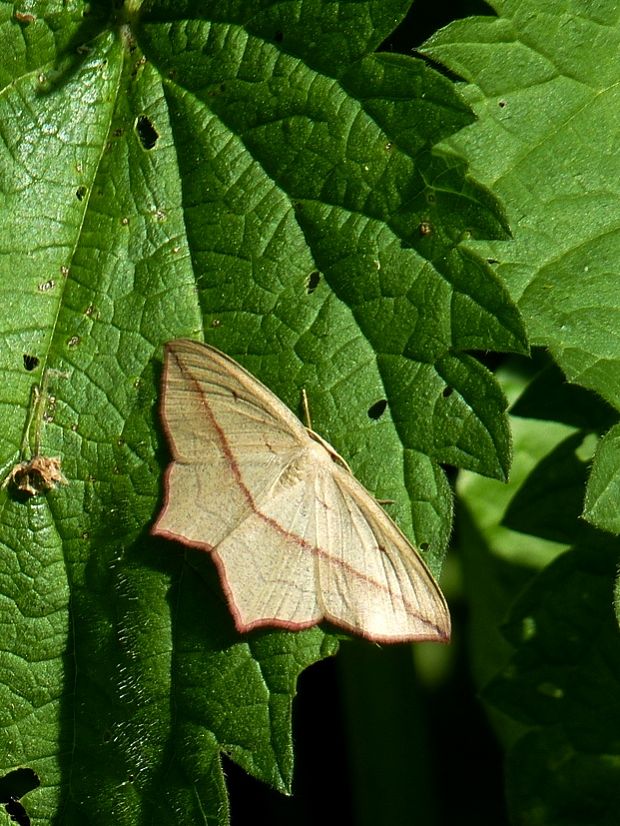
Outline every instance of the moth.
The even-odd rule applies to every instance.
[[[333,447],[302,423],[277,396],[230,357],[210,346],[181,338],[165,345],[161,416],[172,454],[164,485],[164,503],[152,533],[196,547],[210,553],[218,569],[223,588],[238,631],[245,632],[263,625],[300,630],[326,620],[372,641],[389,642],[429,640],[446,642],[450,635],[450,616],[442,592],[419,554],[373,496],[356,479]]]

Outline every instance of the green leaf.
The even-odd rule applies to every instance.
[[[418,61],[394,54],[370,54],[409,7],[402,1],[281,4],[276,2],[82,4],[49,1],[29,4],[27,13],[0,2],[2,96],[0,102],[1,279],[7,300],[0,302],[2,435],[0,459],[7,484],[0,492],[2,718],[2,774],[29,766],[42,784],[21,799],[33,821],[71,823],[226,823],[229,817],[219,753],[226,752],[256,777],[288,792],[292,773],[290,714],[298,674],[311,663],[336,651],[337,637],[327,630],[235,634],[212,564],[202,554],[149,538],[148,530],[162,502],[161,476],[168,459],[156,410],[163,341],[182,336],[205,338],[238,359],[297,410],[302,386],[308,389],[315,429],[332,442],[375,495],[394,501],[391,512],[411,537],[428,546],[428,564],[438,573],[450,529],[451,497],[440,463],[450,462],[504,479],[511,455],[504,397],[491,374],[465,350],[526,350],[521,318],[505,287],[484,259],[461,246],[463,238],[505,238],[505,220],[493,196],[467,176],[462,158],[433,154],[435,143],[471,121],[471,114],[447,81]],[[68,483],[28,499],[10,483],[11,469],[38,453],[59,458]],[[384,399],[388,407],[378,419],[368,414]]]
[[[531,343],[547,347],[569,380],[596,392],[617,410],[620,406],[620,315],[616,271],[620,250],[618,193],[618,157],[613,136],[618,132],[618,47],[620,40],[616,2],[608,0],[594,4],[585,2],[496,0],[490,3],[499,16],[459,20],[430,38],[422,52],[467,79],[462,91],[480,118],[475,126],[450,139],[451,149],[471,159],[473,172],[504,202],[515,243],[474,245],[500,262],[497,271],[505,280],[525,319]],[[588,492],[588,518],[603,528],[618,529],[601,499],[603,487],[617,487],[620,470],[620,455],[606,444],[601,446],[600,468],[591,477],[596,489]]]
[[[616,534],[620,533],[620,516],[618,512],[618,497],[620,490],[620,476],[617,471],[620,466],[620,428],[617,424],[606,434],[599,444],[589,481],[584,510],[584,516],[590,523],[610,532]]]
[[[481,118],[475,126],[450,142],[471,159],[474,169],[505,203],[516,243],[501,246],[501,271],[525,316],[533,343],[549,346],[568,378],[594,390],[617,406],[619,386],[617,380],[618,342],[608,331],[615,327],[614,263],[617,259],[616,235],[613,231],[618,201],[608,184],[616,179],[609,141],[617,126],[615,58],[619,36],[615,2],[604,2],[568,10],[564,2],[530,2],[528,14],[522,13],[522,3],[511,0],[494,0],[498,18],[473,18],[452,24],[429,39],[423,51],[468,79],[465,94]]]

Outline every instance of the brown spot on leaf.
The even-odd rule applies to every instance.
[[[4,483],[3,487],[10,485],[16,491],[28,497],[36,496],[48,491],[60,484],[69,484],[61,471],[61,457],[34,456],[29,462],[22,462],[14,466]]]

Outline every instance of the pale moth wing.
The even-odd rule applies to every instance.
[[[445,599],[421,557],[379,504],[351,474],[333,448],[302,425],[281,400],[232,359],[211,346],[188,340],[175,340],[166,345],[163,384],[162,416],[174,459],[166,471],[164,506],[152,532],[204,549],[213,555],[236,626],[241,632],[265,625],[297,630],[326,620],[374,641],[388,642],[450,639],[450,619]]]

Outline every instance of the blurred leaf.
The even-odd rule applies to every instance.
[[[595,824],[615,826],[620,800],[618,789],[618,756],[578,751],[568,740],[560,728],[547,730],[541,735],[537,730],[523,737],[508,756],[509,787],[508,794],[513,810],[521,813],[512,821],[518,826],[544,826],[549,823],[558,826],[591,826]]]
[[[508,487],[466,475],[458,487],[471,521],[463,533],[465,582],[472,613],[471,643],[475,672],[500,737],[507,750],[507,789],[511,820],[518,824],[611,824],[617,793],[609,784],[620,768],[620,707],[616,701],[620,659],[618,629],[611,602],[619,549],[614,542],[579,519],[586,472],[586,448],[591,438],[562,424],[515,418],[514,474]],[[553,390],[566,395],[561,385],[533,379],[525,391],[530,409],[540,409],[540,402],[553,409]],[[509,396],[518,391],[519,380],[515,373],[504,383]],[[573,543],[580,543],[578,548],[566,549]]]
[[[552,540],[549,535],[527,535],[527,526],[507,517],[532,476],[536,477],[538,466],[575,431],[571,428],[557,422],[514,418],[512,422],[514,456],[510,479],[506,484],[465,472],[460,473],[457,484],[458,546],[463,565],[464,593],[470,615],[469,632],[473,673],[478,685],[482,686],[496,673],[512,652],[501,631],[510,605],[536,572],[542,569],[566,549],[567,543]],[[500,370],[498,376],[507,395],[511,400],[528,386],[521,374],[520,364]],[[573,528],[576,521],[575,514],[570,524]]]
[[[544,570],[514,606],[506,632],[516,651],[507,668],[486,688],[485,697],[504,712],[534,728],[515,745],[508,758],[508,793],[516,824],[611,825],[616,822],[620,795],[617,781],[620,764],[620,651],[617,626],[611,606],[611,582],[618,562],[618,547],[611,547],[603,552],[584,547],[564,555]]]

